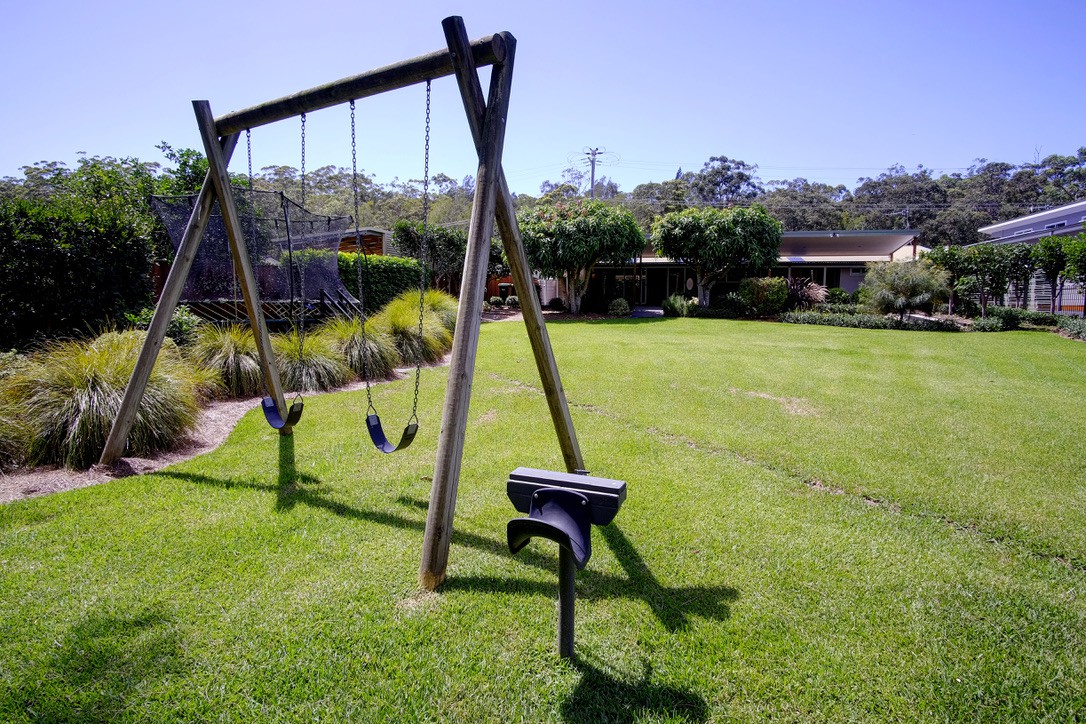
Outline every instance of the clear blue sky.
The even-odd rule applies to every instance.
[[[47,159],[74,164],[78,153],[162,160],[155,143],[201,148],[189,100],[208,99],[217,115],[443,47],[442,17],[462,14],[472,39],[507,29],[519,39],[504,164],[513,191],[536,194],[543,179],[554,179],[585,146],[605,147],[619,156],[616,164],[599,169],[629,191],[641,182],[671,179],[678,168],[697,171],[711,155],[725,155],[759,165],[762,180],[800,177],[848,185],[897,163],[946,171],[962,169],[980,157],[1017,163],[1086,146],[1086,56],[1081,49],[1086,7],[1084,0],[952,0],[693,2],[687,0],[607,2],[364,2],[340,0],[126,1],[41,0],[11,4],[6,10],[0,53],[5,71],[0,176],[17,176],[21,166]],[[420,86],[365,101],[359,164],[380,182],[421,177],[423,93]],[[435,81],[431,170],[457,177],[476,173],[474,152],[452,78]],[[350,164],[346,109],[328,109],[308,118],[307,167]],[[255,166],[299,163],[298,123],[290,121],[253,131]],[[231,168],[244,171],[243,148]]]

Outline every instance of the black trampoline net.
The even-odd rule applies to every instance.
[[[294,316],[307,310],[310,314],[353,313],[359,303],[341,283],[338,267],[338,257],[341,241],[354,230],[351,217],[332,217],[313,214],[280,193],[233,187],[233,196],[261,301],[272,316]],[[205,311],[218,310],[213,315],[224,319],[245,317],[244,304],[219,205],[215,200],[210,218],[182,293],[181,302],[198,305]],[[196,203],[197,196],[152,197],[152,207],[166,227],[176,253]]]

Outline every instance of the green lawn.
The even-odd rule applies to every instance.
[[[963,334],[907,333],[690,319],[551,324],[551,333],[586,460],[593,473],[628,480],[630,497],[613,525],[596,531],[593,559],[578,577],[577,662],[556,659],[556,550],[540,541],[514,558],[505,550],[505,521],[516,515],[504,494],[505,475],[517,465],[562,466],[522,326],[492,323],[483,327],[448,580],[438,595],[417,593],[416,576],[447,369],[424,371],[418,439],[407,451],[386,457],[372,450],[364,431],[364,392],[310,398],[295,437],[279,439],[254,410],[217,452],[151,475],[0,507],[0,720],[376,721],[883,720],[1069,721],[1086,717],[1086,418],[1086,345],[1043,333]],[[411,383],[406,381],[374,390],[387,429],[396,430],[410,409]]]

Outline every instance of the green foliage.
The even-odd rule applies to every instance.
[[[565,310],[565,305],[563,301],[560,297],[552,297],[547,304],[548,309],[561,312]]]
[[[505,299],[505,304],[508,308],[513,309],[520,309],[519,297],[515,295],[510,295]]]
[[[1086,233],[1081,233],[1075,236],[1066,238],[1063,243],[1066,260],[1066,266],[1063,273],[1067,279],[1079,285],[1080,289],[1086,291]],[[1086,305],[1084,305],[1083,316],[1086,319]]]
[[[1063,335],[1074,339],[1086,340],[1086,321],[1082,318],[1063,316],[1059,316],[1057,324],[1058,328]]]
[[[853,303],[826,303],[818,306],[814,311],[837,314],[857,314],[862,312],[861,305]]]
[[[802,277],[793,277],[788,280],[788,297],[785,305],[791,309],[800,308],[804,309],[827,302],[827,288],[810,279]]]
[[[246,326],[232,324],[223,326],[204,324],[198,328],[195,342],[189,352],[190,357],[201,365],[217,371],[223,383],[225,392],[230,396],[240,398],[256,396],[265,392],[256,344],[251,330]]]
[[[150,303],[152,295],[150,239],[148,233],[112,204],[94,204],[79,198],[66,196],[43,200],[0,200],[0,310],[0,347],[25,346],[36,337],[67,335],[107,326]]]
[[[427,290],[424,297],[424,303],[428,311],[433,313],[443,326],[450,332],[455,331],[459,303],[456,298],[445,292],[438,290]]]
[[[960,299],[961,295],[968,295],[975,285],[969,276],[971,272],[965,249],[959,246],[938,246],[923,254],[922,258],[946,272],[947,278],[948,300],[948,312],[952,314],[957,313],[965,313],[972,306],[968,298]]]
[[[186,305],[180,305],[175,310],[171,317],[166,330],[166,336],[182,347],[188,347],[195,342],[198,329],[204,322],[199,316],[190,311]],[[137,330],[146,331],[150,325],[155,311],[155,307],[145,307],[137,313],[127,313],[125,318],[129,325]]]
[[[879,313],[897,313],[902,320],[908,312],[929,307],[946,294],[948,285],[948,274],[924,259],[918,261],[898,262],[871,262],[867,264],[867,272],[862,286],[870,292],[869,304]]]
[[[467,241],[466,230],[462,227],[441,227],[430,224],[426,229],[425,259],[428,267],[436,276],[446,278],[460,273],[463,268]],[[423,244],[423,222],[414,223],[400,219],[393,228],[393,239],[396,246],[406,255],[419,259]]]
[[[145,337],[141,331],[107,332],[91,342],[53,342],[32,357],[30,365],[7,380],[3,386],[4,406],[9,410],[17,409],[25,421],[29,440],[28,461],[32,464],[58,464],[79,469],[87,468],[97,461],[111,426],[118,413],[121,400]],[[185,360],[176,346],[168,340],[160,351],[128,439],[128,454],[139,456],[170,449],[180,443],[195,422],[200,403],[217,389],[219,382],[214,372]]]
[[[504,306],[504,300],[499,296],[491,296],[488,301],[492,308],[500,308]]]
[[[403,293],[383,308],[379,314],[374,316],[374,325],[390,335],[404,364],[413,365],[420,362],[429,363],[440,361],[451,347],[452,334],[434,313],[424,311],[420,334],[419,299],[417,291]]]
[[[860,313],[828,313],[816,311],[796,311],[782,313],[779,318],[781,322],[793,324],[820,325],[851,328],[951,332],[960,331],[960,327],[952,321],[934,318],[912,319],[905,320],[888,316]]]
[[[1005,326],[1003,319],[992,317],[982,318],[974,320],[972,327],[973,331],[978,332],[998,332],[1010,329]]]
[[[608,313],[610,316],[623,317],[629,316],[631,309],[629,304],[626,299],[620,297],[611,301],[608,306]]]
[[[1040,238],[1031,250],[1031,257],[1036,269],[1043,275],[1050,288],[1050,313],[1055,313],[1060,281],[1066,268],[1067,260],[1062,238],[1053,236]]]
[[[529,210],[518,212],[518,219],[529,261],[532,267],[548,277],[564,278],[569,295],[569,309],[574,315],[579,313],[583,297],[587,290],[592,270],[597,263],[623,263],[640,253],[644,247],[645,241],[634,217],[624,208],[608,205],[601,201],[577,201],[550,205],[541,205]]]
[[[835,287],[827,289],[827,294],[826,303],[833,304],[847,304],[851,303],[851,294],[844,289],[839,287]]]
[[[988,309],[988,318],[1000,319],[1004,330],[1011,330],[1020,328],[1023,324],[1027,324],[1040,327],[1047,327],[1056,326],[1058,316],[1047,312],[1034,311],[1021,308],[990,305]]]
[[[395,378],[395,369],[401,362],[398,350],[392,337],[379,321],[372,318],[366,321],[364,333],[362,320],[354,318],[333,317],[322,325],[321,333],[331,339],[333,348],[359,379],[374,381]]]
[[[1006,292],[1010,280],[1012,256],[1009,245],[981,244],[964,250],[964,258],[968,275],[967,279],[970,283],[970,290],[979,296],[982,317],[986,317],[988,303],[993,298],[1001,296]]]
[[[369,256],[343,252],[338,255],[340,277],[345,287],[356,297],[363,301],[366,314],[371,314],[380,309],[406,290],[419,288],[420,268],[418,263],[415,259],[381,255]],[[363,296],[358,293],[358,269],[361,269]]]
[[[707,318],[734,319],[755,316],[753,310],[740,294],[736,292],[731,292],[713,299],[709,307],[702,307],[697,310],[697,316]]]
[[[662,303],[663,313],[665,317],[686,317],[695,315],[699,307],[697,298],[687,298],[679,294],[674,294],[664,299]]]
[[[653,226],[652,245],[656,252],[677,262],[694,268],[698,287],[698,298],[700,306],[708,306],[712,287],[731,272],[765,272],[778,260],[782,225],[766,213],[764,208],[757,204],[751,207],[728,208],[698,207],[670,213],[658,218]]]
[[[282,385],[284,390],[294,392],[314,392],[335,389],[347,384],[352,376],[351,369],[335,347],[332,338],[318,333],[299,334],[296,330],[287,333],[272,335],[271,340]]]
[[[789,294],[789,288],[787,279],[780,277],[761,277],[759,278],[746,278],[741,280],[737,293],[754,315],[760,317],[767,317],[775,315],[784,310]]]

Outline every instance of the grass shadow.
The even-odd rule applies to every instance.
[[[299,493],[303,490],[299,485],[305,483],[321,483],[319,479],[311,475],[305,474],[299,474],[296,468],[295,451],[295,435],[278,435],[278,473],[276,511],[288,511],[292,509],[297,501]]]
[[[28,683],[14,687],[0,697],[0,718],[9,704],[22,716],[40,721],[89,722],[113,721],[126,718],[139,692],[170,674],[184,674],[183,648],[172,622],[155,608],[149,608],[130,616],[113,617],[95,613],[73,625],[56,647],[44,667],[28,674]]]
[[[707,702],[695,692],[668,685],[653,683],[651,665],[644,663],[645,671],[638,681],[630,681],[616,677],[579,659],[574,664],[581,673],[580,681],[572,693],[562,704],[560,709],[563,721],[572,723],[617,722],[633,722],[647,719],[652,720],[703,722],[708,720],[709,708]]]

